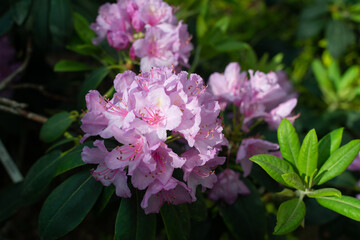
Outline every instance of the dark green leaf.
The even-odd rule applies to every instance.
[[[11,216],[22,206],[23,200],[21,195],[23,187],[23,183],[18,183],[6,187],[1,191],[0,196],[0,223],[5,220],[9,217]]]
[[[71,37],[73,25],[72,24],[72,13],[70,0],[51,0],[50,8],[49,21],[50,31],[52,35],[52,39],[54,43],[58,46],[63,46],[69,39]]]
[[[189,238],[190,228],[190,217],[188,209],[186,204],[176,205],[178,206],[168,204],[164,204],[161,209],[160,211],[164,224],[167,235],[168,240],[185,240]]]
[[[327,19],[323,18],[319,18],[321,19],[313,19],[309,20],[307,19],[301,20],[298,26],[297,33],[298,38],[303,39],[310,38],[320,33],[325,26]]]
[[[299,175],[294,172],[291,172],[283,174],[281,176],[287,185],[291,187],[296,189],[305,190],[305,186],[303,182],[299,176]]]
[[[85,80],[81,88],[79,95],[79,102],[80,106],[85,106],[85,96],[88,92],[89,90],[96,89],[109,72],[109,70],[108,68],[104,66],[96,69],[89,74]]]
[[[54,71],[57,72],[72,72],[90,70],[94,68],[86,64],[80,62],[68,60],[60,60],[54,67]]]
[[[220,52],[227,52],[238,51],[246,49],[250,48],[249,47],[249,45],[247,43],[234,40],[235,39],[226,39],[228,40],[222,41],[214,46],[217,51]]]
[[[307,196],[311,198],[326,197],[336,196],[337,197],[341,197],[341,195],[342,195],[340,191],[334,188],[322,188],[324,189],[320,189],[310,192],[312,193],[307,194]]]
[[[339,148],[339,147],[341,143],[343,131],[344,128],[338,128],[329,133],[322,138],[319,142],[319,149],[318,166],[318,170],[334,151]]]
[[[135,201],[133,201],[133,199],[126,198],[122,198],[116,219],[115,226],[115,233],[114,240],[130,240],[134,239],[136,232],[135,230],[136,222],[137,207]]]
[[[250,190],[252,194],[243,196],[239,196],[236,202],[232,205],[220,205],[220,214],[225,224],[230,231],[236,239],[257,240],[265,238],[266,228],[266,213],[265,208],[258,192],[254,186],[250,182],[245,180],[244,181]]]
[[[101,192],[102,188],[101,183],[97,182],[89,172],[85,171],[72,176],[56,188],[49,196],[46,200],[41,210],[39,218],[39,233],[42,238],[49,239],[56,239],[66,234],[75,228],[84,219],[95,203]]]
[[[76,141],[76,138],[74,137],[70,138],[65,138],[55,142],[55,143],[46,150],[46,152],[49,152],[65,144],[70,143]]]
[[[306,212],[305,221],[306,225],[322,225],[332,221],[339,216],[336,212],[332,211],[329,209],[322,207],[319,204],[314,198],[306,198],[304,202],[305,202],[306,208]]]
[[[0,36],[2,36],[2,35],[10,30],[13,24],[12,14],[10,10],[8,11],[0,17]]]
[[[40,131],[40,139],[45,142],[51,142],[62,136],[62,135],[68,128],[74,120],[74,119],[69,112],[61,112],[59,113],[54,115],[45,122]]]
[[[76,44],[70,44],[66,46],[66,48],[77,53],[87,56],[98,56],[101,52],[101,50],[99,48],[99,47],[89,44],[80,44],[82,45]]]
[[[360,221],[360,201],[359,199],[347,196],[343,196],[339,197],[322,197],[316,198],[319,204],[338,213],[357,221]]]
[[[190,214],[191,219],[195,221],[205,221],[207,217],[207,209],[204,197],[202,193],[201,194],[201,189],[200,189],[196,191],[196,201],[188,205],[188,207]]]
[[[52,152],[43,156],[37,160],[35,164],[31,167],[24,180],[24,184],[23,193],[26,197],[30,194],[36,194],[36,192],[40,192],[44,190],[50,183],[52,179],[55,175],[56,169],[61,155],[61,151],[56,150]]]
[[[283,158],[295,166],[298,158],[300,148],[300,144],[299,139],[294,127],[292,125],[290,121],[285,118],[281,121],[281,122],[278,128],[277,134],[280,147],[280,150]]]
[[[109,185],[111,186],[104,187],[102,192],[97,202],[94,207],[95,212],[99,214],[103,211],[110,201],[115,191],[115,189],[114,185]]]
[[[156,215],[154,214],[150,214],[146,215],[144,211],[140,206],[140,202],[138,198],[137,205],[137,217],[136,222],[137,220],[136,231],[136,240],[155,240],[156,228]]]
[[[360,140],[354,140],[336,150],[323,165],[320,169],[316,177],[318,178],[318,185],[322,184],[335,177],[342,173],[351,163],[359,152],[360,150]]]
[[[256,155],[251,157],[250,160],[253,161],[259,165],[275,180],[280,183],[284,185],[286,185],[285,181],[283,180],[282,175],[290,172],[294,172],[294,170],[292,166],[286,161],[275,156],[266,154],[259,154],[261,155]]]
[[[356,40],[354,32],[348,24],[342,20],[331,20],[328,24],[326,29],[326,33],[327,47],[329,50],[332,57],[337,58],[341,57],[350,45],[354,44]]]
[[[73,15],[74,25],[74,27],[79,37],[86,43],[92,43],[92,39],[95,37],[95,33],[91,30],[89,26],[89,22],[81,15],[80,14],[75,12]]]
[[[75,148],[68,152],[63,154],[59,160],[56,171],[55,176],[59,175],[67,171],[80,166],[85,165],[85,161],[84,163],[81,158],[81,153],[85,145],[86,146],[92,146],[92,142],[86,142],[86,143],[76,146]]]
[[[314,129],[311,129],[305,137],[299,152],[297,163],[297,167],[299,171],[300,175],[304,175],[308,177],[311,177],[317,167],[318,155],[318,141],[316,133]]]
[[[34,14],[33,12],[32,16],[34,19],[32,29],[34,33],[33,36],[36,43],[38,47],[44,49],[49,45],[50,37],[49,19],[50,5],[50,1],[48,0],[35,0],[34,9]]]
[[[31,4],[31,0],[12,0],[11,2],[10,0],[12,15],[14,20],[17,24],[18,25],[22,25],[28,15]]]
[[[295,198],[282,203],[279,208],[278,210],[277,217],[277,224],[274,230],[274,234],[277,235],[283,235],[289,233],[293,231],[300,225],[303,220],[305,216],[305,205],[303,201],[297,198]]]

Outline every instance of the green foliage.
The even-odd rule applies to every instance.
[[[76,119],[76,115],[72,114],[68,112],[61,112],[59,113],[54,115],[50,118],[47,121],[42,127],[40,133],[40,139],[45,142],[51,142],[57,139],[62,136],[62,135],[70,126],[72,122]]]
[[[54,67],[54,71],[57,72],[73,72],[80,71],[91,70],[94,69],[90,66],[86,64],[80,62],[67,60],[60,60]]]
[[[168,239],[171,240],[185,240],[189,238],[190,228],[190,218],[189,211],[187,205],[183,204],[177,206],[166,204],[161,208],[161,216],[163,220]]]
[[[80,224],[94,205],[102,190],[102,185],[91,176],[87,170],[74,175],[57,187],[47,198],[41,210],[39,218],[39,230],[40,236],[44,239],[56,239],[66,234]]]
[[[339,148],[342,138],[343,128],[337,129],[329,133],[318,142],[316,133],[314,129],[310,130],[305,137],[299,151],[297,146],[298,138],[295,130],[287,119],[283,119],[278,130],[278,138],[280,146],[280,150],[287,158],[296,163],[296,168],[292,168],[288,160],[275,157],[271,155],[264,154],[252,156],[250,159],[261,166],[273,179],[282,184],[290,187],[296,189],[295,194],[297,197],[282,203],[279,208],[277,214],[277,223],[273,234],[280,235],[289,233],[295,230],[301,223],[305,216],[305,205],[302,199],[306,196],[314,198],[323,206],[360,222],[360,200],[346,196],[342,196],[341,192],[334,188],[328,188],[312,189],[316,185],[320,185],[325,183],[344,172],[360,151],[360,140],[354,140]],[[295,146],[289,142],[295,142]],[[316,171],[319,166],[320,170]],[[320,160],[318,163],[318,155]]]

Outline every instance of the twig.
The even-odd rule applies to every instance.
[[[16,115],[24,116],[25,117],[32,120],[37,122],[44,123],[47,121],[47,118],[38,114],[31,112],[26,111],[22,109],[16,108],[12,108],[7,106],[1,105],[0,106],[0,110],[12,113]]]
[[[51,93],[45,90],[44,86],[40,85],[33,84],[29,83],[24,83],[22,84],[16,84],[12,86],[8,87],[11,89],[28,88],[36,90],[40,92],[45,96],[51,98],[55,100],[57,100],[65,102],[74,102],[74,100],[64,97],[63,96]]]
[[[27,67],[31,54],[32,48],[31,50],[31,45],[30,40],[27,45],[26,57],[24,61],[21,66],[20,66],[13,72],[0,83],[0,90],[4,89],[13,79]]]
[[[27,104],[23,103],[20,103],[10,99],[6,98],[4,98],[0,97],[0,103],[2,103],[9,106],[13,108],[23,108],[27,107]]]

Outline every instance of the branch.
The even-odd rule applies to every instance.
[[[9,106],[13,108],[23,108],[27,107],[27,104],[23,103],[20,103],[10,99],[6,98],[0,97],[0,103],[2,103]]]
[[[41,123],[45,123],[47,120],[47,118],[38,114],[31,112],[26,111],[22,109],[9,107],[8,106],[0,105],[0,110],[11,113],[17,115],[23,116],[34,121]]]

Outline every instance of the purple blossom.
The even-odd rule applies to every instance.
[[[242,167],[244,172],[244,177],[248,176],[250,174],[253,162],[248,159],[251,157],[258,154],[271,154],[275,156],[281,157],[281,153],[279,151],[279,145],[277,144],[272,143],[265,140],[253,138],[247,138],[242,141],[236,156],[236,163],[241,164]]]
[[[348,167],[347,169],[353,171],[360,171],[360,153],[359,153]]]
[[[236,201],[237,197],[239,194],[244,195],[250,194],[250,190],[247,187],[239,178],[239,173],[237,173],[230,169],[225,169],[225,170],[221,172],[218,176],[217,181],[214,186],[211,190],[209,194],[209,199],[216,201],[220,199],[224,200],[227,204],[231,205],[232,204]]]

